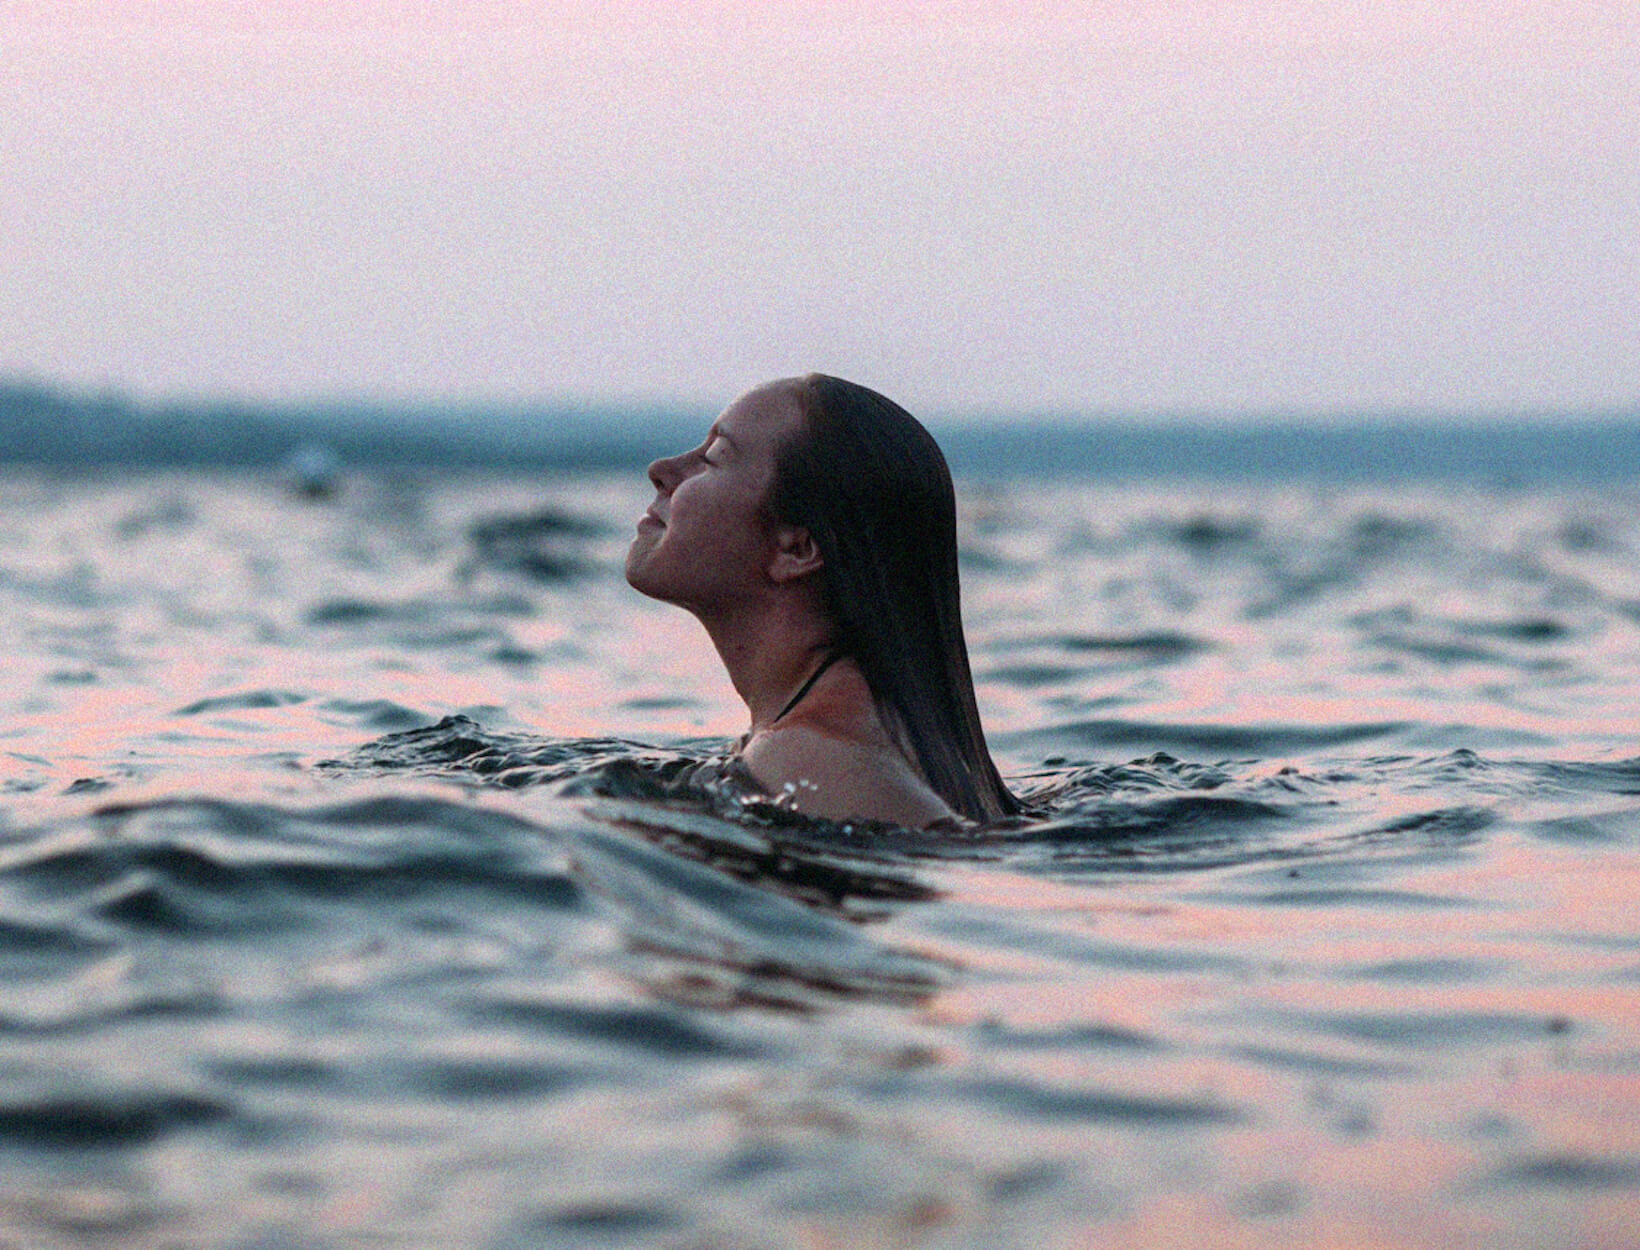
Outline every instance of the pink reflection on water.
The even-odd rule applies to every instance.
[[[1102,1160],[1107,1172],[1149,1189],[1132,1210],[1075,1228],[1041,1228],[1034,1245],[1384,1247],[1626,1244],[1633,1227],[1632,1188],[1622,1182],[1640,1147],[1640,983],[1636,983],[1631,901],[1640,893],[1640,862],[1507,835],[1426,864],[1390,859],[1396,890],[1337,889],[1256,869],[1156,878],[1125,876],[1079,882],[959,866],[939,874],[952,905],[1004,926],[1060,934],[1067,940],[1012,947],[982,924],[972,946],[945,934],[935,952],[967,970],[924,1009],[930,1023],[968,1030],[976,1045],[941,1060],[1034,1083],[1042,1089],[1158,1099],[1198,1098],[1251,1116],[1173,1139],[1170,1149],[1187,1192],[1158,1173],[1157,1141],[1120,1122],[1090,1122],[1037,1137],[1039,1147]],[[1615,1168],[1615,1185],[1574,1180]],[[1032,1044],[1080,1035],[1087,1045]],[[916,940],[908,917],[888,924]],[[1371,850],[1355,861],[1370,876]]]

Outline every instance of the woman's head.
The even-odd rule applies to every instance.
[[[980,820],[1018,811],[989,757],[979,719],[961,623],[954,492],[945,460],[933,438],[908,412],[875,391],[835,377],[812,374],[788,382],[802,419],[778,451],[766,507],[776,522],[805,529],[819,549],[824,608],[835,630],[834,644],[856,662],[870,687],[884,721],[918,763],[929,783],[955,811]]]
[[[690,450],[654,461],[647,470],[657,493],[628,552],[626,570],[629,583],[644,593],[689,608],[704,619],[735,612],[770,589],[771,566],[783,537],[767,506],[781,452],[796,436],[804,420],[793,382],[785,381],[762,386],[733,401],[713,423],[702,442]]]

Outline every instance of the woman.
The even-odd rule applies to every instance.
[[[689,609],[703,623],[752,719],[738,750],[740,770],[764,790],[810,815],[924,827],[954,818],[989,821],[1019,810],[990,758],[978,717],[960,619],[954,496],[946,464],[930,434],[904,410],[872,390],[836,378],[815,374],[769,383],[737,399],[715,420],[701,446],[648,467],[657,492],[627,556],[627,579],[639,591]]]

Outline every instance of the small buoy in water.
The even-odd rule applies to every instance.
[[[316,501],[330,499],[338,493],[341,485],[341,463],[339,458],[327,445],[309,442],[300,446],[286,458],[280,475],[291,491],[302,498]]]

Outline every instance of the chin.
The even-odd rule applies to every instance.
[[[630,547],[625,561],[624,572],[626,580],[633,589],[653,598],[662,598],[661,589],[654,575],[654,570],[647,567],[647,557],[651,554],[648,543],[640,546],[641,538]]]
[[[631,587],[643,593],[647,593],[643,584],[641,562],[636,553],[630,550],[625,560],[624,575],[626,580]]]

